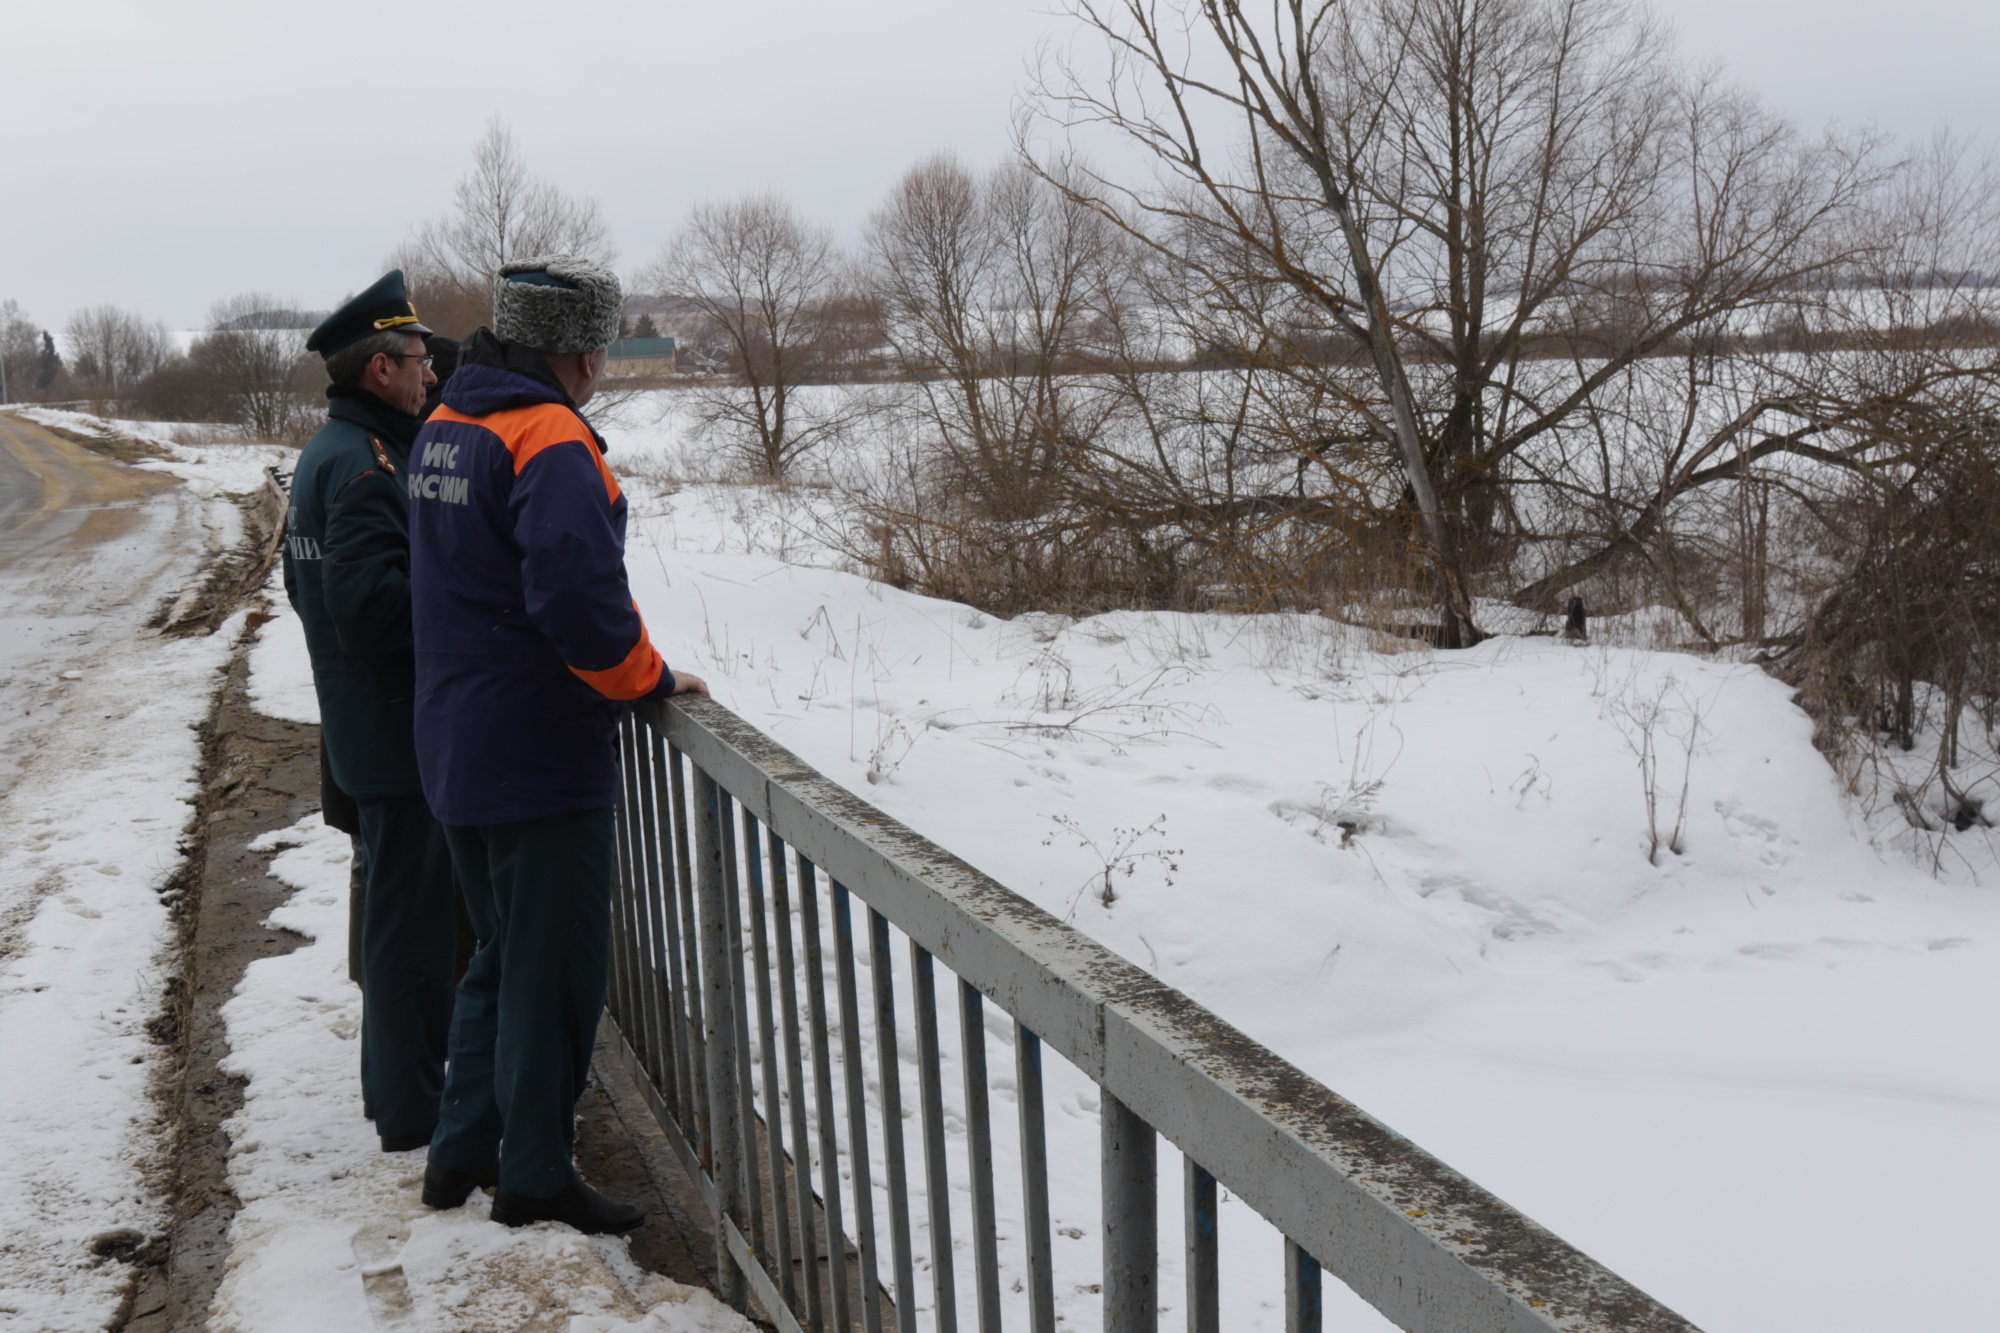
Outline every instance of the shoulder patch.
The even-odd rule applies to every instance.
[[[384,445],[378,438],[370,436],[369,441],[375,458],[378,464],[388,475],[393,476],[397,475],[397,471]]]

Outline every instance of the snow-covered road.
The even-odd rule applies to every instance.
[[[213,552],[235,539],[234,509],[212,485],[170,485],[166,476],[118,477],[119,465],[10,421],[3,442],[42,492],[13,509],[17,540],[0,544],[0,834],[0,1181],[0,1330],[98,1330],[119,1306],[128,1278],[122,1259],[164,1230],[159,1181],[161,1139],[150,1088],[159,1049],[145,1027],[159,1013],[171,927],[160,893],[182,860],[180,844],[193,796],[200,721],[238,625],[206,637],[170,639],[142,627],[156,607],[196,584]]]

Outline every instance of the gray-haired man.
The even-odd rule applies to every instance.
[[[330,381],[328,421],[302,450],[292,481],[283,571],[285,587],[305,632],[322,718],[322,736],[331,777],[356,804],[367,888],[359,923],[363,1001],[362,1084],[384,1151],[411,1151],[426,1145],[436,1127],[452,998],[455,927],[451,866],[444,835],[423,799],[413,736],[414,663],[412,653],[408,532],[403,479],[427,390],[434,382],[420,321],[395,270],[335,311],[312,333],[306,348],[323,356]]]

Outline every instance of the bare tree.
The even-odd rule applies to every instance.
[[[0,301],[0,402],[24,401],[38,388],[36,372],[42,346],[42,330],[33,323],[14,299]]]
[[[1298,442],[1308,456],[1326,439],[1360,439],[1390,452],[1446,613],[1446,641],[1475,638],[1467,570],[1505,568],[1525,530],[1514,490],[1536,454],[1580,457],[1596,409],[1649,360],[1726,331],[1748,314],[1786,306],[1866,253],[1851,220],[1889,171],[1871,141],[1805,138],[1714,81],[1686,76],[1643,13],[1622,0],[1288,0],[1264,9],[1231,1],[1080,0],[1071,12],[1104,40],[1109,72],[1063,63],[1044,73],[1039,111],[1021,126],[1024,153],[1037,133],[1102,130],[1149,155],[1160,171],[1154,181],[1122,181],[1042,159],[1045,175],[1182,266],[1195,309],[1215,311],[1218,341],[1291,374],[1309,362],[1348,387],[1326,397],[1346,410]],[[1518,594],[1539,603],[1576,579],[1554,569]]]
[[[229,410],[235,422],[263,440],[282,440],[297,436],[315,414],[314,391],[325,383],[315,360],[304,351],[307,330],[295,327],[273,327],[297,321],[270,317],[272,312],[296,311],[296,304],[253,292],[226,299],[211,308],[209,329],[191,345],[188,356],[191,369]]]
[[[1096,212],[1014,164],[977,176],[945,154],[907,172],[869,223],[868,242],[889,358],[906,383],[896,420],[910,457],[863,501],[880,548],[868,556],[886,577],[1004,611],[1049,604],[1080,607],[1102,597],[1156,600],[1131,539],[1138,535],[1101,472],[1118,412],[1131,405],[1103,377],[1133,285],[1130,248]]]
[[[414,236],[389,257],[390,266],[403,268],[412,295],[430,328],[460,336],[491,317],[491,286],[503,263],[556,252],[581,255],[608,264],[616,257],[609,230],[595,197],[572,195],[530,172],[509,128],[496,116],[488,121],[485,135],[474,145],[470,169],[455,184],[453,209],[418,225]]]
[[[1115,237],[1101,219],[1019,168],[1007,165],[980,180],[948,155],[939,155],[909,171],[870,221],[869,237],[892,355],[905,376],[917,384],[925,419],[944,453],[956,461],[957,480],[997,517],[1029,515],[1043,508],[1068,461],[1069,443],[1085,431],[1077,419],[1089,391],[1077,382],[1098,317],[1107,312]]]
[[[100,305],[76,311],[66,323],[64,333],[73,372],[83,381],[116,393],[144,378],[172,356],[174,350],[164,325],[112,305]]]
[[[722,384],[692,391],[703,428],[718,433],[764,478],[782,482],[802,457],[836,437],[850,424],[855,410],[799,391],[837,375],[841,364],[844,261],[828,228],[804,220],[790,203],[774,193],[695,205],[683,227],[639,280],[640,289],[673,299],[692,321],[700,322],[722,353]]]

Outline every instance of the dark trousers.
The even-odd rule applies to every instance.
[[[358,799],[367,885],[362,915],[362,1081],[364,1098],[374,1110],[377,1133],[385,1137],[430,1134],[437,1124],[452,1006],[456,920],[451,862],[443,831],[420,794]]]
[[[474,1171],[499,1163],[501,1189],[535,1198],[554,1197],[577,1178],[572,1163],[575,1106],[584,1089],[608,982],[614,815],[608,808],[496,826],[446,826],[447,837],[480,945],[460,983],[451,1033],[451,1065],[429,1161],[448,1170]]]

